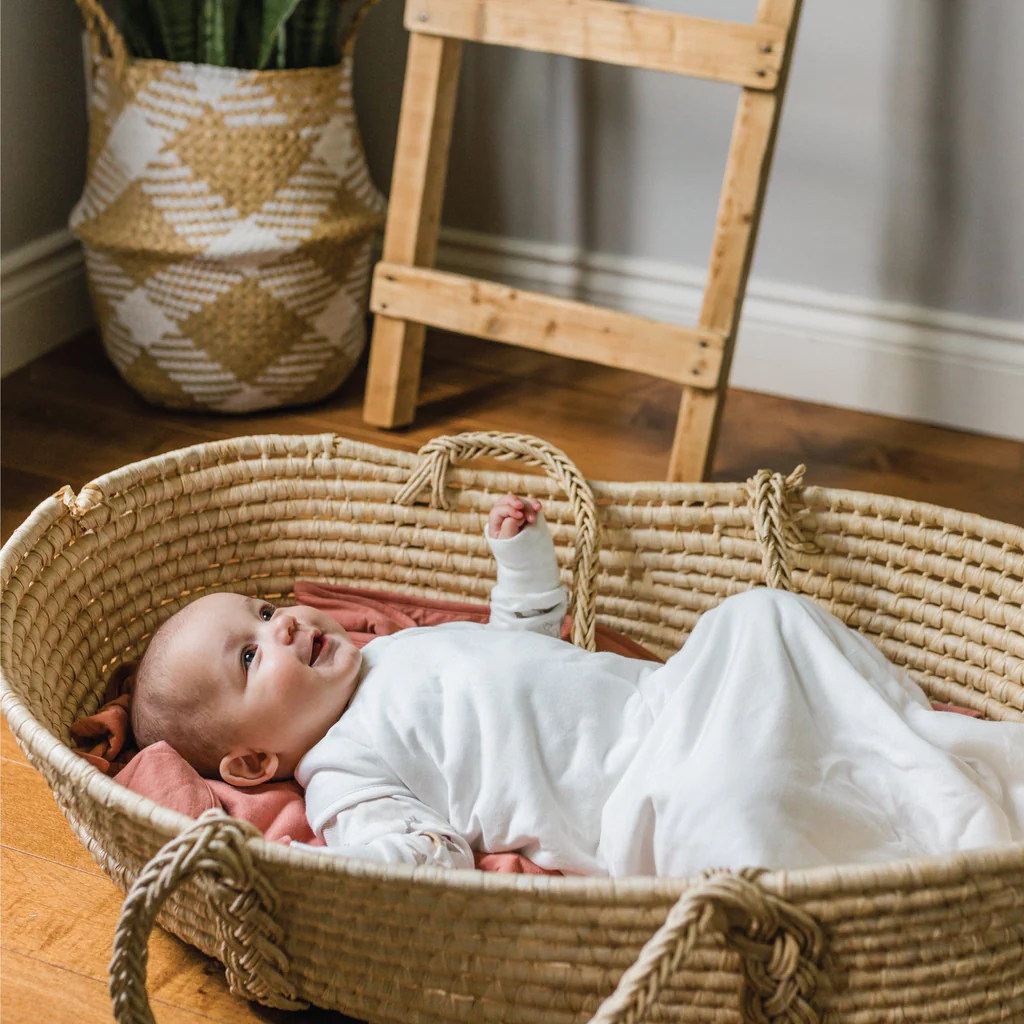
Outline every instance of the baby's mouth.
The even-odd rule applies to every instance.
[[[309,665],[313,666],[316,662],[323,648],[323,635],[316,631],[313,635],[311,647]]]

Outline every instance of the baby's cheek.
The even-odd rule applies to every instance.
[[[343,665],[343,672],[346,680],[353,678],[358,672],[361,665],[362,656],[360,649],[352,645],[346,649],[347,658]]]
[[[350,667],[357,669],[361,665],[362,655],[361,649],[353,645],[351,645],[348,649],[349,660],[348,658]]]

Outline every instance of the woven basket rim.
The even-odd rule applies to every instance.
[[[335,433],[323,432],[315,434],[252,434],[189,445],[117,467],[81,485],[76,491],[95,486],[107,497],[118,492],[121,481],[135,473],[147,474],[135,481],[164,477],[161,468],[171,461],[189,461],[194,457],[213,452],[232,456],[235,461],[242,461],[237,452],[239,443],[251,442],[280,448],[283,456],[290,443],[303,442],[311,449],[316,441],[320,445],[313,457],[332,457],[341,454],[335,450],[340,443],[356,452],[362,450],[372,457],[383,455],[411,469],[418,461],[414,451],[351,439]],[[805,484],[795,493],[804,504],[826,506],[836,501],[873,513],[882,504],[906,516],[910,524],[925,517],[983,541],[1005,544],[1024,555],[1024,527],[940,505],[868,491]],[[694,483],[647,480],[622,482],[587,479],[597,496],[614,497],[619,491],[652,490],[666,498],[684,503],[688,501],[728,500],[746,492],[746,481],[719,481]],[[452,466],[448,480],[466,484],[495,470]],[[0,551],[0,566],[5,564],[10,548],[31,520],[46,504],[45,499],[13,533]],[[540,480],[547,487],[547,478],[530,476],[529,480]],[[528,476],[510,469],[509,476]],[[108,493],[107,488],[112,482],[118,489]]]
[[[193,61],[175,61],[161,58],[127,57],[124,71],[127,76],[135,69],[143,70],[150,68],[157,70],[165,68],[182,67],[202,69],[206,72],[225,78],[235,78],[255,76],[270,78],[327,77],[331,74],[351,72],[353,60],[351,55],[344,54],[338,63],[299,68],[263,69],[242,68],[214,65]],[[99,54],[93,51],[91,60],[110,66],[112,73],[115,65],[114,59],[106,54]]]
[[[251,841],[260,861],[307,871],[330,871],[341,877],[363,877],[475,892],[524,891],[585,899],[649,898],[653,901],[676,898],[698,878],[641,876],[619,879],[496,874],[477,871],[458,872],[351,860],[258,838]],[[1021,870],[1024,866],[1024,843],[979,848],[957,853],[864,864],[857,863],[768,872],[758,881],[780,894],[810,898],[871,889],[918,888],[984,870]],[[50,764],[69,784],[84,788],[90,798],[129,816],[135,823],[156,829],[164,842],[190,827],[195,820],[134,792],[101,773],[45,728],[14,692],[0,664],[0,707],[15,736],[35,757]],[[223,454],[235,461],[250,461],[255,455],[241,451],[247,446],[286,450],[289,442],[305,443],[308,458],[384,455],[401,469],[416,466],[415,453],[326,433],[247,435],[192,445],[121,466],[92,480],[82,488],[97,488],[107,499],[119,493],[122,483],[168,476],[168,466],[192,463],[195,469]],[[926,511],[941,520],[948,516],[962,526],[991,527],[986,539],[1007,535],[1024,550],[1024,528],[935,505],[852,490],[808,487],[798,492],[804,498],[857,500],[870,509],[873,500],[896,501],[899,509]],[[17,549],[29,550],[48,528],[68,514],[68,506],[56,495],[40,503],[0,549],[0,575],[5,576]],[[719,494],[733,497],[745,491],[746,483],[669,484],[658,481],[629,484],[592,481],[596,493],[612,493],[619,488],[656,488],[665,497],[696,500]],[[467,481],[496,472],[488,469],[453,469],[450,479]]]

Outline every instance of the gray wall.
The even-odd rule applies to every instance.
[[[832,292],[1012,320],[1024,320],[1024,30],[1024,2],[1009,0],[806,0],[753,275]],[[707,261],[736,92],[728,86],[491,47],[468,46],[465,55],[444,220],[450,226],[516,238],[571,244],[595,251],[702,267]],[[399,0],[384,0],[367,19],[357,52],[357,99],[371,167],[379,184],[389,185],[405,52]],[[669,0],[656,6],[705,16],[744,19],[753,17],[753,0]]]
[[[0,207],[0,247],[4,254],[64,227],[71,209],[82,189],[86,148],[86,121],[81,43],[82,19],[73,0],[4,0],[0,12],[0,182],[3,191]]]
[[[857,301],[896,300],[920,310],[979,315],[1004,321],[986,334],[998,349],[997,366],[1024,377],[1024,121],[1024,1],[1010,0],[807,0],[754,271],[755,279]],[[702,269],[707,260],[736,92],[726,86],[495,48],[467,47],[445,215],[448,226],[517,239],[570,244],[588,252]],[[77,247],[61,232],[82,186],[86,138],[80,43],[81,21],[73,0],[3,0],[0,61],[4,373],[84,327],[89,316]],[[366,21],[357,51],[356,101],[374,176],[385,189],[390,178],[406,48],[401,0],[382,0]],[[661,0],[661,5],[700,15],[750,19],[755,0]],[[954,362],[973,347],[972,326],[962,341],[945,332],[930,349],[948,361],[951,387],[958,386]],[[917,412],[908,406],[905,414],[970,425],[957,411]],[[872,333],[889,314],[884,310],[863,328]],[[743,322],[756,324],[750,302]],[[964,393],[959,404],[979,404]]]
[[[67,217],[83,186],[87,131],[81,46],[82,21],[73,0],[4,0],[0,9],[0,304],[0,374],[5,375],[89,327],[93,319],[87,292],[80,248],[66,231]]]

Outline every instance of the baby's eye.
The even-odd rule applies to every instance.
[[[242,662],[245,669],[249,668],[255,656],[256,651],[256,647],[246,647],[242,653]]]
[[[260,617],[265,621],[269,621],[273,616],[275,609],[273,605],[269,604],[265,604],[261,606],[259,613]]]

